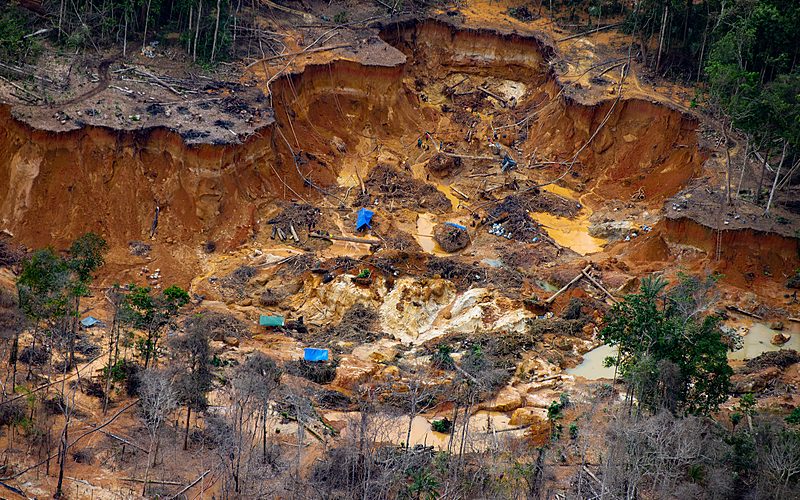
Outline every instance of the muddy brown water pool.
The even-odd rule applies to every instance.
[[[800,324],[788,324],[784,330],[780,331],[772,329],[767,325],[762,323],[755,323],[749,328],[749,332],[743,336],[743,348],[728,354],[729,360],[746,360],[754,358],[766,352],[788,349],[792,349],[800,351]],[[789,340],[785,343],[781,345],[776,345],[771,342],[772,338],[779,333],[788,336]]]

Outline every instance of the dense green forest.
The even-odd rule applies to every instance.
[[[46,1],[30,11],[15,2],[7,3],[0,14],[0,52],[6,60],[31,60],[37,53],[37,38],[25,36],[40,29],[46,29],[45,35],[53,42],[69,51],[84,50],[92,51],[116,50],[123,54],[146,48],[149,43],[160,42],[170,39],[178,42],[194,60],[204,62],[225,59],[231,55],[236,23],[235,7],[230,0],[112,0],[65,2]],[[241,1],[236,7],[241,9]]]

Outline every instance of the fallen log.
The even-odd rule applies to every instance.
[[[204,472],[196,479],[177,493],[170,498],[170,500],[175,500],[203,479],[207,475],[212,471],[209,469]]]
[[[277,59],[289,57],[297,56],[310,53],[328,51],[340,48],[352,47],[352,43],[346,43],[344,44],[340,44],[329,46],[321,47],[305,50],[281,54],[269,57],[255,61],[247,65],[246,68],[249,68],[257,64]]]
[[[184,483],[174,481],[158,480],[148,479],[146,482],[149,484],[173,485],[181,486]],[[146,480],[135,478],[120,478],[121,481],[129,482],[144,483]]]
[[[755,313],[748,311],[745,310],[733,305],[729,305],[725,307],[728,308],[726,309],[757,319],[761,320],[764,318],[763,317]]]
[[[566,41],[586,35],[598,32],[620,26],[621,22],[616,24],[608,25],[598,28],[593,29],[572,35],[557,40],[557,42],[561,42]]]
[[[463,154],[451,153],[443,151],[440,151],[440,153],[446,156],[457,158],[465,159],[484,160],[491,160],[495,161],[498,159],[495,157],[467,155]]]
[[[606,289],[593,277],[588,273],[587,269],[582,270],[582,274],[609,297],[614,303],[618,302],[616,298]]]
[[[483,93],[497,100],[501,103],[503,107],[508,107],[508,101],[502,97],[482,87],[477,87],[478,90]]]
[[[311,233],[310,236],[316,238],[321,239],[325,239],[337,241],[344,241],[348,242],[368,244],[373,245],[377,245],[382,243],[382,241],[375,239],[371,239],[351,237],[344,236],[328,235],[320,233]]]
[[[179,96],[183,98],[184,94],[173,87],[167,83],[159,77],[147,71],[142,70],[134,69],[135,72],[152,79],[153,81]]]
[[[470,199],[469,196],[468,196],[459,190],[453,185],[450,185],[451,190],[463,198],[463,199],[468,201]]]
[[[121,442],[137,449],[143,452],[148,453],[147,449],[141,446],[136,444],[129,440],[122,437],[106,431],[102,430],[100,432],[105,435]]]
[[[580,273],[563,287],[550,297],[543,302],[550,304],[560,295],[568,289],[583,277],[585,272],[586,274],[591,268],[591,266],[586,266]]]

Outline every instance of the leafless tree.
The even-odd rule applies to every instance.
[[[277,468],[276,458],[271,455],[279,449],[271,447],[268,432],[271,400],[280,383],[281,371],[272,359],[260,353],[253,353],[234,371],[231,381],[231,405],[226,410],[233,440],[229,443],[230,470],[233,487],[233,494],[246,496],[261,490],[258,486],[270,476],[270,469]],[[259,438],[261,443],[261,454],[257,450]]]
[[[150,440],[147,458],[142,495],[146,495],[150,468],[155,464],[154,448],[157,452],[159,435],[163,425],[171,412],[177,408],[177,393],[173,383],[173,374],[164,370],[148,369],[140,374],[140,394],[141,418],[148,431]]]
[[[175,372],[175,385],[179,400],[187,409],[184,438],[184,450],[188,449],[190,419],[192,410],[196,412],[204,410],[207,405],[207,394],[211,388],[212,382],[211,364],[212,356],[208,333],[199,317],[195,316],[185,321],[185,332],[171,339],[170,344],[173,358],[172,365]]]

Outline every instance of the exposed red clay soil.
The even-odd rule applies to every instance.
[[[440,148],[470,158],[447,179],[474,193],[481,189],[480,181],[459,176],[463,172],[480,172],[495,166],[486,162],[487,138],[493,137],[524,166],[534,163],[540,167],[513,175],[537,184],[561,177],[560,183],[577,191],[583,204],[600,209],[610,198],[656,210],[698,175],[707,156],[697,144],[698,119],[680,109],[635,97],[597,102],[559,83],[556,71],[549,63],[556,50],[538,37],[460,28],[438,21],[396,23],[381,28],[379,37],[355,52],[326,53],[321,62],[305,61],[270,85],[276,120],[240,145],[186,145],[180,134],[159,128],[119,132],[92,126],[64,133],[38,131],[13,119],[7,106],[0,109],[0,177],[7,188],[0,195],[3,226],[28,246],[61,245],[88,229],[102,233],[117,251],[120,270],[126,267],[128,241],[148,239],[157,205],[160,211],[153,253],[165,277],[187,282],[193,275],[203,241],[213,241],[226,251],[257,237],[266,208],[278,199],[337,204],[346,201],[335,180],[350,168],[362,180],[378,164],[410,171],[411,164],[425,161]],[[780,280],[798,261],[790,255],[791,240],[775,237],[781,249],[760,254],[731,235],[722,240],[726,249],[749,248],[751,256],[730,261],[742,277],[756,261]],[[662,230],[664,241],[693,241],[708,254],[715,239],[699,226],[691,230],[670,221]],[[448,109],[446,105],[455,92],[475,96],[476,109]],[[646,252],[659,262],[667,258],[669,250],[660,239]],[[416,148],[418,138],[432,132],[431,154]],[[490,94],[506,96],[502,107],[482,92],[491,88]],[[266,78],[262,64],[251,68],[254,78]],[[594,135],[587,148],[579,149]]]

